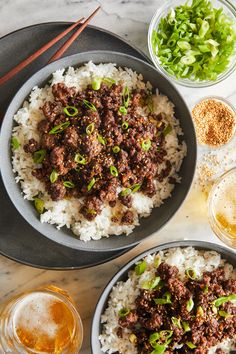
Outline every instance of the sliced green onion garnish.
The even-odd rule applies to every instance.
[[[119,111],[122,115],[126,115],[127,113],[127,109],[123,106],[122,105],[119,109]]]
[[[163,135],[165,136],[169,134],[172,130],[172,127],[169,123],[163,131]]]
[[[160,334],[157,332],[152,333],[149,337],[149,341],[150,343],[154,343],[158,340],[160,339]]]
[[[222,310],[221,309],[218,313],[221,317],[228,318],[232,317],[233,315],[230,314]]]
[[[106,139],[100,135],[99,134],[97,138],[100,143],[105,146],[106,144]]]
[[[79,168],[81,167],[76,167],[74,170],[79,173],[81,169]]]
[[[93,111],[97,111],[96,107],[93,105],[95,104],[93,104],[87,100],[83,100],[84,105],[88,108]]]
[[[75,156],[74,161],[79,164],[85,165],[86,163],[86,158],[82,155],[79,153],[78,152]]]
[[[201,26],[199,30],[199,36],[200,38],[204,38],[210,27],[209,23],[205,20],[203,20],[201,24]]]
[[[185,332],[191,331],[191,329],[188,322],[184,321],[182,321],[182,325]]]
[[[105,77],[101,80],[108,85],[111,85],[116,83],[116,80],[113,79],[109,77]]]
[[[93,132],[95,127],[94,123],[90,123],[86,128],[86,131],[87,135],[91,135]]]
[[[131,188],[132,192],[134,193],[138,191],[141,187],[141,184],[135,183],[137,184],[134,184]]]
[[[141,144],[142,149],[147,152],[151,147],[151,140],[149,139],[145,139],[147,140],[143,140]]]
[[[123,189],[120,193],[121,196],[123,197],[128,195],[132,193],[131,189],[129,188],[125,188],[127,189]]]
[[[191,297],[187,302],[186,307],[187,311],[189,312],[193,309],[194,305],[194,303]]]
[[[15,150],[19,148],[20,146],[20,144],[17,138],[13,136],[11,139],[11,146],[13,150]]]
[[[185,273],[188,278],[192,280],[195,280],[197,277],[195,270],[191,268],[187,268],[189,269],[186,269]]]
[[[34,204],[35,208],[39,214],[42,214],[44,210],[44,201],[41,199],[36,197],[35,199],[34,197]]]
[[[153,114],[154,109],[153,104],[153,99],[152,94],[151,94],[147,96],[146,103],[151,114],[152,112]]]
[[[154,264],[155,268],[158,268],[161,262],[161,258],[158,256],[156,256],[154,260]]]
[[[114,177],[118,177],[119,174],[117,168],[114,166],[110,166],[110,172]]]
[[[63,108],[64,113],[68,116],[71,116],[72,117],[77,115],[78,113],[78,109],[76,107],[72,106],[65,106],[67,107]]]
[[[196,312],[197,316],[202,317],[204,315],[204,311],[202,307],[203,306],[198,306]]]
[[[129,126],[128,122],[124,121],[121,126],[123,130],[127,130]]]
[[[125,86],[125,87],[122,94],[123,98],[123,103],[125,108],[127,108],[129,104],[130,99],[130,95],[129,90],[127,86]]]
[[[163,298],[158,298],[154,299],[155,303],[161,305],[168,304],[172,303],[171,298],[171,294],[168,292],[166,292],[163,296]]]
[[[232,301],[236,300],[236,294],[232,294],[232,295],[225,297],[221,297],[213,301],[213,304],[217,307],[218,307],[225,303],[225,302]]]
[[[119,146],[114,146],[112,149],[112,151],[116,154],[120,152],[120,150],[121,150]]]
[[[196,344],[195,346],[192,342],[188,341],[187,340],[186,345],[191,349],[192,349],[196,348]]]
[[[208,287],[209,286],[205,286],[203,290],[203,293],[206,294],[207,294],[209,290]]]
[[[150,354],[164,354],[166,350],[166,345],[158,344],[159,343],[155,344],[155,348],[154,349]]]
[[[130,312],[130,309],[124,308],[122,308],[122,309],[118,311],[118,314],[120,318],[126,317]]]
[[[136,275],[140,275],[143,274],[147,267],[147,265],[146,261],[141,261],[143,262],[139,262],[135,267],[135,271]]]
[[[70,123],[71,122],[67,121],[65,122],[60,124],[52,128],[49,132],[49,134],[55,134],[59,133],[63,131],[68,127],[69,127]]]
[[[51,183],[57,182],[56,181],[58,178],[58,174],[54,169],[51,173],[49,178],[50,178]]]
[[[102,79],[98,77],[95,77],[97,78],[93,78],[95,79],[93,80],[91,85],[93,90],[99,90],[101,86],[101,83]]]
[[[35,152],[34,151],[33,157],[33,161],[38,164],[42,163],[46,155],[46,150],[44,149],[40,149],[42,150],[39,150]]]
[[[167,340],[168,339],[172,337],[173,333],[173,331],[171,330],[163,330],[159,332],[160,338],[163,339]]]
[[[64,181],[63,184],[66,188],[74,188],[75,186],[73,182],[69,181]]]
[[[92,178],[87,187],[87,190],[90,191],[96,182],[95,178]]]
[[[175,317],[171,317],[171,320],[174,325],[179,328],[182,328],[181,324],[181,320]]]
[[[159,276],[156,277],[150,280],[145,281],[142,285],[141,284],[142,289],[149,290],[155,289],[158,285],[160,281],[161,280]]]

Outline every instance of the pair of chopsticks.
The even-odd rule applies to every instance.
[[[61,33],[44,45],[34,53],[20,63],[0,78],[0,85],[5,83],[22,70],[51,47],[70,32],[76,27],[80,24],[81,26],[77,29],[74,33],[57,51],[49,60],[48,63],[50,63],[60,58],[76,39],[87,26],[90,21],[100,9],[100,5],[87,19],[81,24],[82,21],[85,18],[81,18]]]

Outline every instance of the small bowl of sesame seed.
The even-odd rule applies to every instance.
[[[233,138],[235,134],[236,128],[236,110],[234,106],[228,101],[222,97],[214,96],[210,96],[202,99],[196,103],[192,110],[192,116],[195,127],[196,132],[197,140],[200,145],[206,146],[212,148],[219,148],[229,143]]]

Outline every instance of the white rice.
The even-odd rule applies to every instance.
[[[151,198],[143,194],[138,192],[134,194],[134,200],[132,210],[135,216],[133,225],[119,225],[111,221],[112,215],[117,212],[117,207],[121,213],[127,208],[118,202],[116,208],[112,208],[107,204],[103,205],[102,213],[96,217],[93,221],[86,220],[79,212],[83,199],[72,198],[55,202],[51,200],[45,189],[44,184],[31,174],[32,170],[38,167],[33,161],[32,156],[24,151],[23,147],[32,137],[39,142],[40,138],[37,128],[38,122],[44,119],[43,113],[40,109],[46,101],[52,101],[53,98],[51,86],[56,83],[63,82],[70,87],[74,87],[78,90],[84,90],[94,77],[110,77],[118,82],[122,82],[131,89],[138,88],[151,88],[150,83],[144,83],[142,75],[138,74],[130,69],[117,68],[115,64],[102,64],[96,65],[90,62],[77,69],[71,67],[67,70],[63,69],[53,73],[51,82],[43,88],[34,87],[30,95],[28,101],[23,102],[23,107],[15,114],[14,119],[18,124],[13,130],[13,135],[17,138],[20,143],[20,147],[14,151],[12,159],[13,170],[16,174],[16,182],[20,182],[25,199],[32,201],[39,193],[44,202],[46,211],[40,216],[41,222],[46,222],[51,224],[55,224],[58,228],[65,226],[71,229],[82,241],[96,240],[102,237],[108,237],[112,234],[118,235],[123,233],[127,234],[131,233],[135,226],[139,224],[139,217],[146,217],[150,214],[153,207],[159,207],[166,198],[170,197],[174,185],[169,183],[166,177],[162,183],[155,183],[156,189],[156,194]],[[166,114],[166,123],[171,124],[172,128],[171,133],[167,135],[165,148],[167,152],[166,159],[170,161],[172,165],[172,169],[169,176],[173,176],[179,183],[181,178],[177,175],[183,159],[186,154],[186,145],[184,142],[180,143],[177,136],[183,134],[178,121],[174,116],[174,104],[166,97],[157,92],[153,99],[154,103],[154,112],[158,113],[162,112]],[[147,114],[147,108],[144,107],[143,114]],[[158,168],[163,169],[163,164]]]
[[[119,317],[118,312],[123,308],[135,309],[135,298],[139,295],[141,287],[144,281],[151,279],[155,276],[156,269],[154,265],[154,261],[157,256],[163,261],[170,265],[178,267],[180,277],[184,278],[186,268],[192,268],[195,270],[198,277],[202,276],[203,272],[208,271],[212,271],[220,266],[224,267],[226,278],[236,279],[236,269],[231,265],[225,262],[217,252],[213,251],[201,251],[197,250],[192,247],[187,247],[185,248],[172,248],[166,251],[160,251],[159,253],[151,254],[145,257],[147,263],[147,267],[145,271],[141,276],[137,276],[135,271],[130,271],[127,281],[123,282],[118,282],[113,288],[110,294],[107,308],[101,318],[101,322],[103,323],[103,332],[99,337],[103,351],[109,354],[117,352],[124,354],[136,354],[137,351],[134,345],[130,342],[129,337],[132,332],[128,328],[123,329],[123,334],[122,338],[117,337],[118,321]],[[217,348],[222,348],[225,354],[236,348],[235,344],[236,338],[233,340],[226,340],[216,347],[210,347],[209,354],[215,353]]]

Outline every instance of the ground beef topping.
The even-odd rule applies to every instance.
[[[147,354],[156,353],[160,354],[181,353],[186,353],[207,354],[210,347],[215,346],[227,339],[236,339],[236,307],[232,301],[236,299],[235,286],[236,280],[226,278],[223,268],[220,267],[211,272],[205,272],[201,278],[197,277],[193,269],[187,269],[185,279],[180,279],[177,267],[171,266],[162,261],[158,266],[154,277],[141,285],[140,293],[135,300],[135,307],[131,309],[124,308],[119,311],[119,326],[116,332],[121,333],[128,328],[132,333],[130,337],[139,354]],[[145,271],[147,264],[145,260],[135,267],[136,274],[140,275]],[[218,349],[216,353],[223,353],[222,349]]]
[[[66,86],[63,82],[52,85],[53,101],[46,101],[41,108],[44,117],[39,123],[37,128],[40,136],[40,142],[32,139],[24,146],[24,150],[31,155],[37,165],[33,172],[34,176],[44,182],[46,189],[52,200],[56,201],[64,198],[83,197],[84,203],[79,211],[87,220],[93,220],[102,210],[102,203],[107,203],[112,207],[121,205],[123,211],[118,216],[114,212],[113,222],[124,224],[133,224],[135,215],[132,210],[133,194],[138,191],[150,197],[154,195],[156,191],[154,180],[161,182],[170,175],[172,167],[170,161],[166,158],[165,137],[172,129],[165,119],[165,114],[154,115],[151,108],[147,116],[142,113],[143,107],[150,107],[151,90],[129,90],[126,86],[110,82],[106,83],[102,82],[99,88],[94,89],[89,84],[85,90],[77,92],[75,88]],[[170,183],[176,183],[173,179]]]

